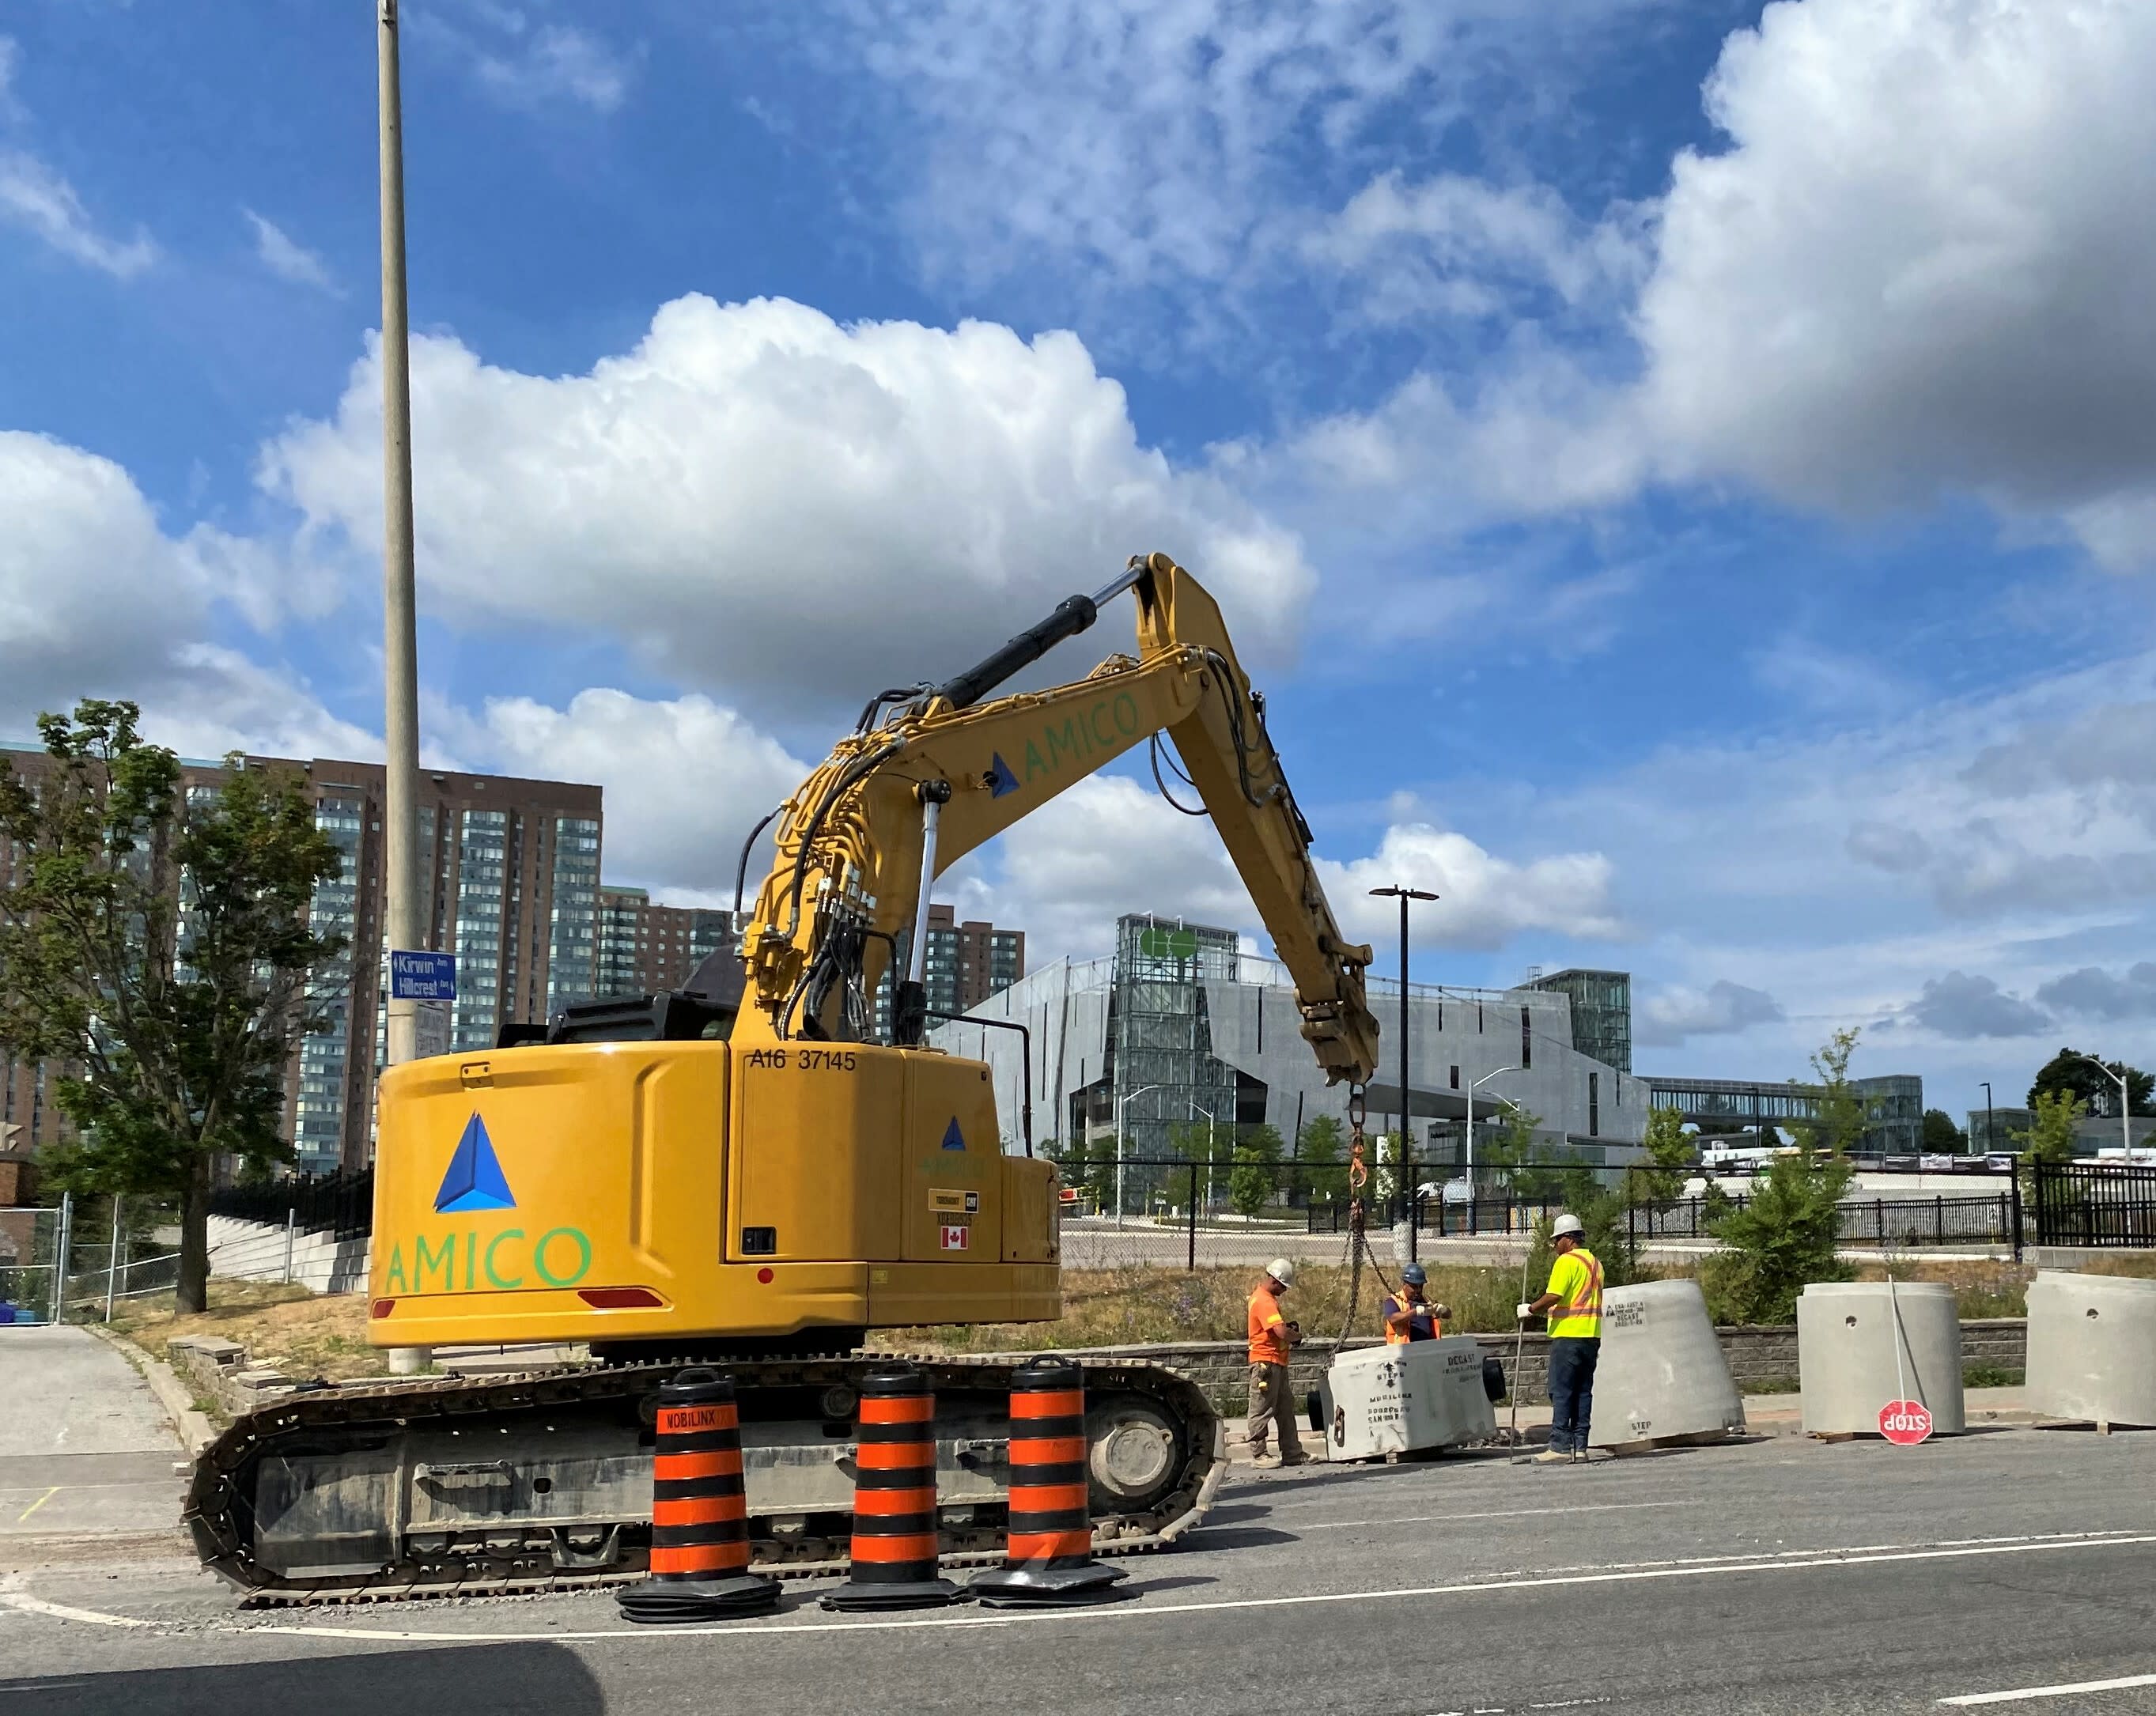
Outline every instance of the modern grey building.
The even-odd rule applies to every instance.
[[[1126,1155],[1168,1155],[1171,1128],[1269,1123],[1291,1140],[1299,1125],[1325,1114],[1346,1120],[1348,1087],[1329,1086],[1305,1041],[1291,981],[1276,961],[1240,954],[1234,932],[1168,919],[1128,915],[1118,921],[1116,952],[1105,957],[1047,966],[971,1009],[973,1017],[1022,1025],[1027,1035],[961,1022],[931,1032],[935,1045],[990,1063],[1006,1148],[1020,1148],[1021,1115],[1029,1099],[1035,1143],[1113,1140],[1120,1124]],[[1649,1114],[1645,1082],[1576,1050],[1572,999],[1560,991],[1409,986],[1410,1113],[1417,1157],[1436,1164],[1464,1162],[1470,1091],[1477,1124],[1501,1117],[1516,1103],[1537,1118],[1540,1136],[1590,1162],[1629,1160]],[[1369,1001],[1384,1035],[1384,1065],[1368,1088],[1368,1130],[1383,1134],[1400,1126],[1396,1032],[1399,999],[1397,982],[1373,978]]]

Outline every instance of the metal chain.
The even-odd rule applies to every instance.
[[[1365,1160],[1367,1106],[1366,1088],[1358,1083],[1351,1088],[1347,1105],[1351,1129],[1350,1152],[1348,1172],[1350,1196],[1348,1255],[1349,1280],[1346,1309],[1340,1334],[1335,1341],[1336,1351],[1343,1346],[1349,1333],[1358,1300],[1360,1273],[1368,1245],[1366,1233],[1366,1210],[1363,1195],[1370,1175]]]

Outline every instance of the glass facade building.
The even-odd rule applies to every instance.
[[[1567,996],[1572,1008],[1573,1045],[1578,1052],[1627,1074],[1632,1071],[1632,1027],[1630,975],[1626,972],[1581,969],[1568,969],[1530,978],[1525,987]]]
[[[1764,1124],[1787,1132],[1815,1118],[1818,1111],[1818,1086],[1792,1081],[1752,1081],[1653,1076],[1647,1078],[1652,1107],[1676,1109],[1686,1120],[1710,1134],[1757,1130]],[[1867,1124],[1858,1149],[1868,1155],[1915,1155],[1922,1153],[1923,1099],[1921,1077],[1907,1073],[1851,1080],[1851,1088],[1865,1106]]]

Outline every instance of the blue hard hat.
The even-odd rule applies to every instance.
[[[1418,1263],[1410,1263],[1405,1266],[1402,1272],[1402,1282],[1407,1285],[1421,1286],[1426,1284],[1426,1271]]]

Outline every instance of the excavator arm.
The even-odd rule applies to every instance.
[[[1332,1081],[1365,1082],[1376,1065],[1378,1032],[1364,997],[1369,948],[1343,940],[1311,858],[1312,839],[1265,728],[1264,705],[1237,660],[1216,604],[1187,571],[1159,553],[1132,560],[1122,575],[1092,598],[1077,595],[967,674],[940,685],[886,695],[779,811],[775,858],[742,941],[748,981],[734,1042],[860,1038],[867,1027],[870,999],[904,930],[922,945],[926,902],[936,873],[1122,755],[1165,732],[1213,822],[1296,985],[1304,1032]],[[985,702],[982,699],[1061,641],[1092,625],[1101,605],[1127,589],[1137,597],[1138,654],[1113,656],[1079,682]],[[917,1042],[921,1017],[916,969],[898,986],[901,1041]]]

